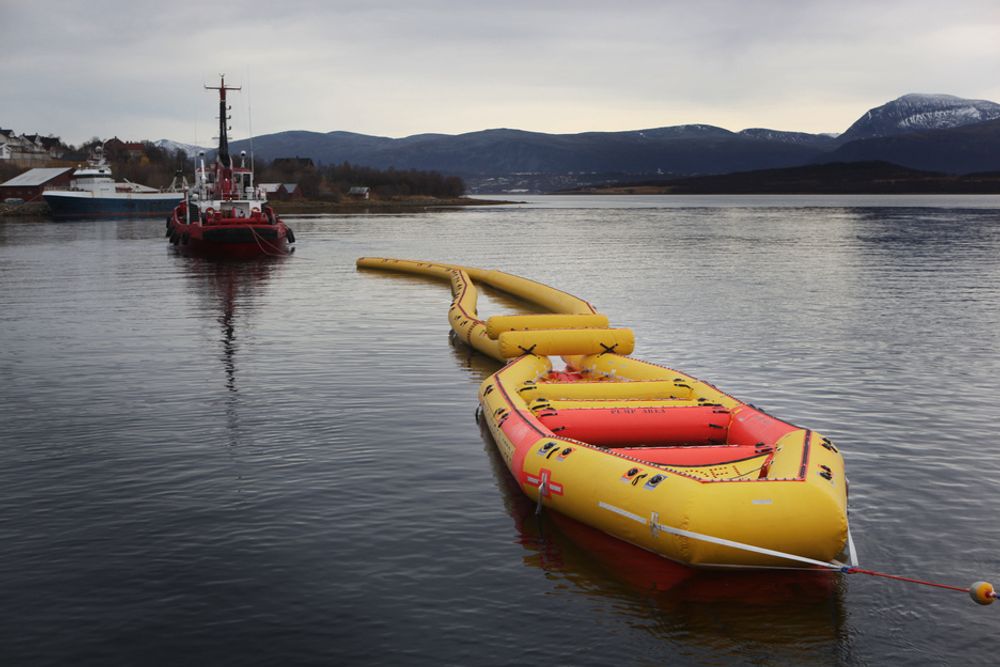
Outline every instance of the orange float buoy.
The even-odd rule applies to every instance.
[[[979,604],[984,605],[992,604],[997,597],[997,593],[989,582],[980,581],[973,584],[969,590],[970,597]]]

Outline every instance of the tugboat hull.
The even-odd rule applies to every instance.
[[[167,222],[167,235],[171,242],[182,252],[216,257],[247,258],[262,256],[281,256],[289,254],[288,244],[294,239],[290,229],[278,219],[274,224],[266,223],[255,224],[241,218],[223,219],[217,224],[203,224],[200,220],[189,224],[178,216],[176,211]]]

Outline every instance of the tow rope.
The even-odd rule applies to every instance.
[[[845,574],[862,574],[931,587],[967,593],[973,601],[981,605],[991,605],[1000,595],[989,582],[979,581],[968,587],[963,587],[861,568],[858,564],[853,539],[848,527],[848,545],[850,564],[846,564],[835,561],[823,561],[695,532],[673,527],[659,523],[657,513],[653,514],[648,520],[605,503],[599,503],[603,508],[647,523],[653,533],[662,532],[750,552],[771,556],[823,568],[831,572],[837,572]]]

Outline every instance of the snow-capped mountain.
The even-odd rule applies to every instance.
[[[737,132],[742,136],[759,140],[774,141],[799,145],[823,147],[831,144],[835,135],[823,134],[816,134],[768,129],[764,128],[749,128]]]
[[[161,139],[151,143],[157,146],[175,154],[179,151],[183,150],[189,157],[194,157],[198,152],[204,150],[207,154],[211,149],[201,147],[196,145],[183,143],[165,139]]]
[[[847,129],[838,139],[839,144],[854,140],[891,136],[916,131],[946,129],[984,122],[1000,118],[1000,104],[991,101],[965,99],[950,95],[908,94],[881,106],[871,109]]]
[[[632,132],[637,136],[646,139],[693,139],[717,137],[732,136],[732,132],[720,127],[704,124],[685,124],[679,125],[644,129]]]

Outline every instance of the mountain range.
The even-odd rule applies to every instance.
[[[340,131],[329,132],[289,131],[254,137],[253,150],[258,158],[305,157],[322,164],[347,162],[379,168],[434,170],[463,177],[472,192],[546,191],[645,178],[672,178],[790,167],[814,164],[883,161],[915,169],[954,174],[1000,170],[1000,104],[945,95],[908,94],[866,112],[840,135],[816,134],[756,128],[735,132],[709,125],[695,124],[616,132],[587,132],[575,134],[551,134],[511,129],[492,129],[456,135],[422,134],[401,138],[380,137]],[[231,142],[232,151],[250,150],[249,140]]]

